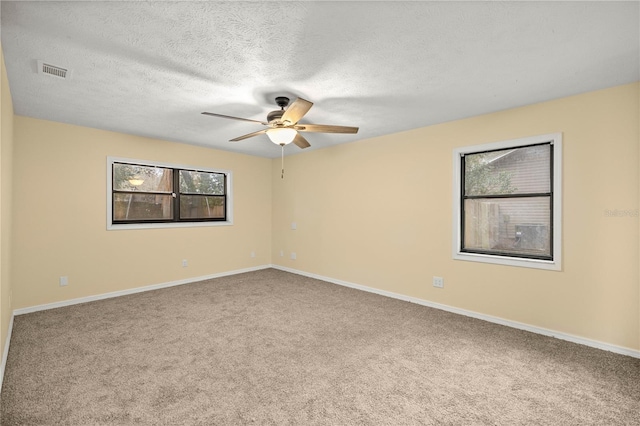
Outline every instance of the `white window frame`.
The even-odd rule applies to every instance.
[[[458,260],[531,268],[560,271],[562,267],[561,263],[562,251],[562,133],[557,133],[542,135],[458,148],[453,151],[453,259]],[[461,252],[461,208],[460,204],[462,195],[461,176],[461,156],[485,151],[518,148],[523,146],[544,143],[551,142],[553,149],[553,193],[552,197],[553,207],[553,230],[552,247],[553,260],[543,260],[485,254]]]
[[[233,179],[231,171],[227,170],[196,166],[167,163],[136,159],[107,156],[107,216],[106,220],[107,230],[121,230],[144,229],[198,227],[204,227],[227,226],[233,225],[233,196],[232,185]],[[113,204],[112,200],[113,194],[113,163],[126,163],[147,166],[153,166],[170,168],[174,169],[195,170],[206,172],[218,173],[222,173],[226,175],[226,221],[180,222],[148,223],[113,223]]]

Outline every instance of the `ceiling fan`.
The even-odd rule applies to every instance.
[[[283,147],[292,142],[299,147],[304,149],[310,146],[309,142],[299,133],[302,132],[339,133],[355,134],[360,129],[357,127],[299,123],[299,121],[310,109],[314,104],[309,101],[298,97],[290,106],[288,97],[280,96],[275,98],[276,103],[281,109],[268,112],[266,121],[261,121],[231,116],[208,112],[202,112],[202,114],[211,116],[245,121],[258,123],[268,127],[268,128],[231,139],[232,143],[263,134],[267,134],[272,142]]]

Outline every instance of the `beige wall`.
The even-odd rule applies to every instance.
[[[279,160],[272,161],[273,199],[273,263],[307,272],[389,291],[636,350],[640,349],[639,239],[637,217],[605,217],[605,209],[636,210],[639,206],[639,87],[637,83],[552,101],[286,157],[286,178],[281,181]],[[563,271],[557,272],[452,260],[452,156],[453,148],[562,131],[564,144],[563,221]],[[432,276],[444,276],[444,290],[431,287]],[[296,252],[298,260],[290,260],[290,252]],[[297,230],[289,229],[292,221],[297,222]]]
[[[14,198],[13,309],[150,285],[269,264],[271,260],[271,183],[269,179],[271,161],[267,159],[82,127],[18,116],[14,119]],[[107,156],[112,156],[229,170],[233,171],[234,225],[230,226],[106,231],[106,160]],[[59,276],[69,276],[69,286],[59,287]],[[182,259],[188,259],[187,269],[181,266]],[[256,252],[256,258],[250,258],[251,250]]]
[[[605,209],[637,210],[640,187],[639,164],[640,84],[628,85],[287,157],[285,179],[281,181],[278,161],[22,117],[13,119],[13,138],[7,128],[12,115],[3,67],[2,154],[2,332],[4,337],[12,309],[273,263],[309,272],[633,349],[640,350],[639,234],[637,217],[605,217]],[[457,147],[554,132],[564,133],[564,170],[563,271],[556,272],[455,261],[451,259],[452,233],[452,150]],[[234,170],[235,225],[227,227],[117,231],[106,231],[106,159],[108,155]],[[11,163],[13,167],[13,225],[6,223],[6,196],[11,193]],[[8,301],[8,266],[4,263],[11,252],[13,305]],[[444,276],[445,289],[432,288],[431,276]],[[57,278],[67,274],[71,284],[60,288]],[[5,156],[15,139],[13,163]],[[189,259],[189,268],[181,268],[181,259]],[[297,221],[298,230],[290,230],[290,222]],[[298,254],[295,262],[288,257],[293,250]],[[8,249],[13,228],[13,250]]]
[[[4,352],[4,348],[12,313],[11,288],[11,245],[12,223],[12,172],[13,138],[13,109],[11,96],[7,78],[3,55],[0,48],[1,75],[0,94],[0,225],[0,359]]]

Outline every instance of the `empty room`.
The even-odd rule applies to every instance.
[[[640,425],[640,2],[402,1],[4,1],[0,2],[0,354],[0,425]]]

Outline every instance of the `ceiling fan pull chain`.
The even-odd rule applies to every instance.
[[[281,179],[285,178],[284,177],[284,145],[281,145],[281,158],[282,162]]]

